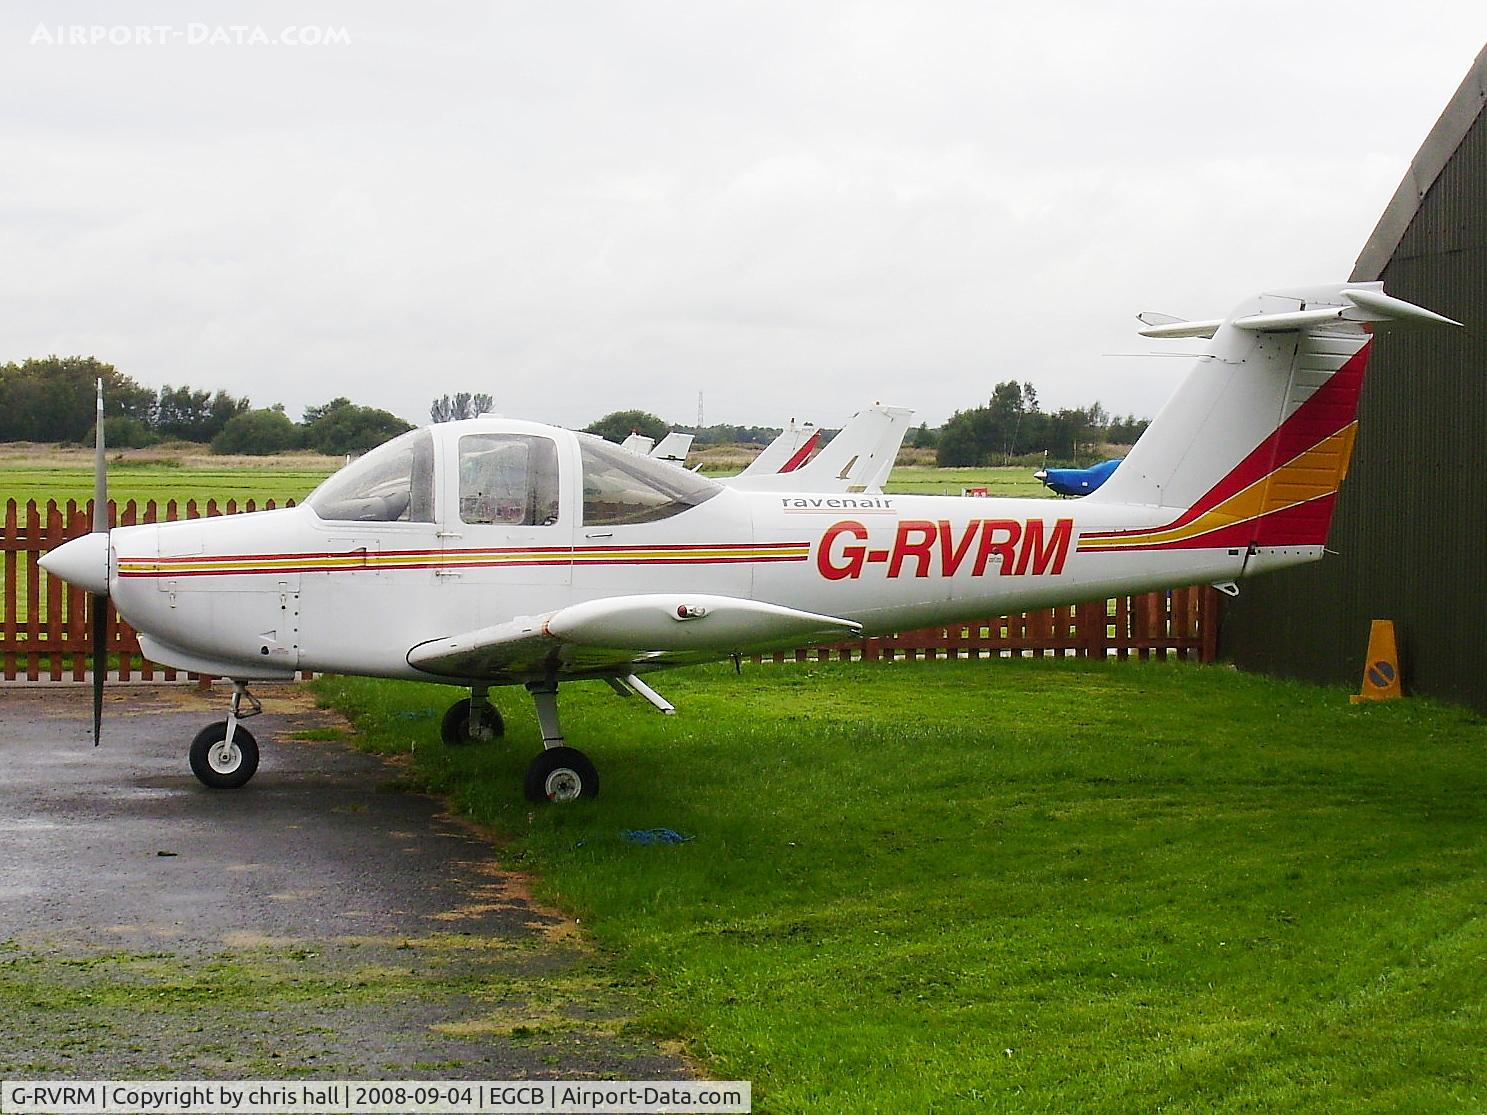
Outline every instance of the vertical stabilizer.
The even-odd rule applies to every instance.
[[[753,477],[792,472],[803,466],[820,444],[820,429],[810,423],[798,423],[792,418],[779,435],[740,473],[739,477]]]
[[[880,491],[893,465],[913,414],[912,409],[875,404],[855,415],[832,440],[809,461],[791,470],[765,474],[751,474],[748,470],[723,482],[737,488],[764,491],[863,492]]]
[[[1157,527],[1085,535],[1080,548],[1108,550],[1231,547],[1298,549],[1320,552],[1328,532],[1336,493],[1347,471],[1356,432],[1356,413],[1374,329],[1393,324],[1455,323],[1385,295],[1377,283],[1333,286],[1264,294],[1241,307],[1215,328],[1206,352],[1118,469],[1088,501],[1146,506],[1169,514]],[[1149,335],[1178,335],[1171,326],[1158,326]]]

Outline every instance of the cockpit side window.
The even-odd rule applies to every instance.
[[[323,482],[305,501],[321,519],[333,521],[433,523],[433,476],[434,453],[432,436],[426,428],[405,434],[370,451]]]
[[[722,490],[720,485],[677,466],[657,461],[596,438],[579,437],[583,470],[583,526],[644,523],[668,518],[706,501]]]
[[[459,517],[465,524],[550,525],[559,519],[558,457],[555,443],[546,437],[501,433],[482,433],[459,438]]]

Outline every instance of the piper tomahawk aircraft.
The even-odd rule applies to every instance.
[[[230,714],[202,731],[190,746],[191,766],[208,787],[241,787],[258,767],[258,748],[241,721],[259,709],[248,682],[290,678],[296,669],[460,684],[472,691],[444,716],[443,737],[452,743],[501,735],[503,719],[487,697],[492,686],[523,685],[535,702],[545,748],[529,766],[524,791],[534,802],[595,796],[600,782],[592,762],[563,739],[557,701],[560,684],[594,678],[673,710],[640,676],[673,665],[1206,581],[1230,588],[1241,577],[1319,559],[1355,437],[1357,401],[1375,328],[1395,324],[1459,324],[1390,296],[1376,283],[1263,293],[1220,321],[1162,323],[1146,335],[1210,338],[1207,349],[1118,470],[1093,494],[1070,502],[732,488],[585,435],[534,423],[486,417],[424,428],[396,438],[330,477],[297,509],[108,529],[100,466],[93,533],[67,542],[42,560],[47,570],[114,602],[155,662],[233,679]],[[99,725],[103,661],[95,657],[95,743]]]

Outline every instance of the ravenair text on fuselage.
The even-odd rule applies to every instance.
[[[233,679],[231,711],[191,742],[191,765],[204,784],[225,788],[246,784],[257,764],[257,744],[240,722],[257,709],[247,684],[307,670],[456,683],[472,691],[445,716],[442,735],[451,744],[500,736],[504,725],[488,694],[495,685],[523,685],[534,700],[545,746],[528,770],[525,793],[538,802],[594,795],[599,783],[592,763],[563,739],[556,698],[561,683],[593,678],[673,711],[641,676],[669,666],[1159,588],[1211,582],[1228,586],[1247,575],[1319,558],[1354,439],[1356,406],[1374,330],[1392,324],[1439,324],[1446,320],[1362,284],[1261,294],[1221,321],[1167,323],[1148,333],[1209,339],[1205,352],[1119,469],[1092,495],[1069,501],[886,495],[879,488],[910,411],[875,406],[809,463],[717,482],[592,437],[541,424],[489,417],[415,430],[367,454],[326,481],[299,508],[216,519],[96,530],[46,555],[47,570],[112,600],[158,663]]]

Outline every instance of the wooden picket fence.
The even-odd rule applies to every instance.
[[[828,646],[778,652],[755,659],[774,662],[844,660],[884,661],[947,658],[1019,657],[1166,658],[1211,662],[1217,657],[1218,592],[1207,585],[1126,596],[844,642]]]
[[[52,548],[92,530],[92,500],[80,505],[72,499],[61,505],[49,499],[43,509],[32,499],[22,510],[13,498],[6,502],[0,553],[3,563],[3,612],[0,616],[0,678],[6,681],[79,682],[90,677],[92,595],[42,571],[37,560]],[[151,663],[142,653],[136,634],[109,603],[106,624],[106,651],[116,664],[111,675],[122,681],[210,680]],[[259,510],[255,500],[249,499],[241,507],[232,499],[220,507],[217,501],[147,502],[141,507],[131,499],[120,508],[108,501],[110,526],[190,519]],[[264,511],[276,507],[272,498],[261,505]]]
[[[1172,657],[1209,662],[1217,656],[1218,593],[1204,586],[1085,603],[760,656],[765,661],[867,660],[876,661],[1005,656]],[[44,509],[31,500],[22,509],[13,498],[6,503],[0,552],[3,562],[3,613],[0,617],[0,675],[5,681],[80,682],[88,677],[91,655],[91,595],[44,572],[36,562],[45,552],[91,529],[91,503],[47,501]],[[142,655],[136,634],[108,605],[107,646],[119,680],[170,681],[197,677],[153,664]],[[156,504],[127,501],[121,510],[109,501],[111,526],[250,512],[259,509],[251,498],[240,507],[235,500]],[[272,510],[273,499],[261,506]]]

